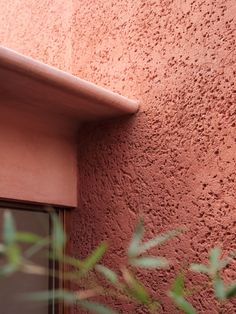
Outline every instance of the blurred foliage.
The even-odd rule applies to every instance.
[[[84,259],[78,259],[74,257],[65,255],[66,236],[59,218],[55,212],[50,211],[52,229],[51,238],[44,238],[32,233],[17,231],[11,211],[5,210],[2,229],[2,242],[0,246],[0,257],[2,261],[0,265],[0,277],[13,276],[15,272],[36,273],[40,275],[52,275],[71,282],[78,288],[70,291],[61,289],[50,291],[41,291],[27,294],[27,299],[38,301],[63,301],[69,304],[75,304],[92,313],[113,314],[118,312],[95,300],[101,296],[110,296],[122,300],[135,302],[145,307],[149,313],[158,313],[161,307],[161,301],[155,298],[142,280],[139,275],[141,269],[149,269],[151,273],[159,269],[166,269],[171,265],[170,261],[161,256],[149,256],[148,251],[153,248],[157,247],[182,233],[184,229],[176,229],[159,235],[145,242],[143,241],[144,231],[144,222],[141,218],[136,226],[127,250],[127,264],[120,267],[115,271],[100,263],[108,248],[107,242],[103,242],[99,245]],[[210,250],[208,264],[191,264],[188,271],[201,273],[206,275],[213,288],[215,298],[220,301],[234,297],[236,293],[236,282],[226,285],[221,277],[221,271],[230,264],[234,256],[233,252],[228,257],[221,258],[221,248],[215,247]],[[184,270],[177,273],[170,288],[166,293],[178,309],[187,314],[194,314],[198,312],[187,299],[191,293],[185,286]],[[46,269],[34,264],[31,259],[36,253],[45,251],[49,252],[49,258],[58,261],[67,270],[62,273],[60,271],[50,274],[50,270]],[[27,243],[27,249],[22,249],[21,243]]]

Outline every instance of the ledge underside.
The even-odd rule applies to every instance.
[[[1,83],[0,90],[0,95],[1,99],[14,99],[19,103],[28,104],[46,111],[47,112],[63,114],[74,117],[80,121],[103,119],[135,113],[138,109],[138,104],[136,100],[131,100],[127,98],[67,73],[44,64],[24,56],[6,48],[0,47],[0,79]]]

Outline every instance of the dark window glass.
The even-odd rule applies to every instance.
[[[35,302],[22,300],[22,295],[29,292],[49,290],[53,287],[52,279],[50,279],[49,275],[43,275],[27,274],[20,272],[14,274],[7,278],[0,278],[0,314],[49,314],[54,313],[53,305],[46,302]],[[50,218],[48,213],[42,210],[30,210],[29,207],[26,211],[22,205],[20,209],[14,208],[10,209],[13,215],[16,224],[17,230],[22,231],[31,232],[44,237],[48,237],[50,234]],[[33,256],[31,260],[36,264],[44,267],[49,270],[49,266],[51,267],[51,271],[53,270],[52,261],[50,266],[49,264],[47,248]],[[3,213],[6,207],[0,207],[0,221],[1,235],[2,233],[2,227]],[[24,251],[28,249],[28,245],[22,244],[21,246]],[[0,264],[4,262],[0,260]]]

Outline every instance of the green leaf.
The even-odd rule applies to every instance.
[[[220,299],[221,300],[225,298],[225,288],[223,280],[220,277],[218,273],[213,279],[213,283],[214,291],[216,298]]]
[[[175,230],[173,230],[159,235],[143,244],[139,247],[139,254],[141,254],[152,248],[161,244],[165,242],[178,235],[183,231],[179,229]]]
[[[35,234],[26,232],[17,232],[16,235],[16,241],[28,243],[36,243],[38,242],[43,239],[39,236]]]
[[[143,219],[140,219],[140,220],[136,226],[131,240],[128,249],[128,256],[131,257],[135,257],[139,255],[139,245],[143,236],[144,228],[144,223]]]
[[[12,244],[12,245],[7,247],[6,251],[6,255],[8,259],[9,264],[15,265],[17,266],[21,263],[22,255],[21,257],[21,252],[20,248],[16,245]]]
[[[223,269],[224,268],[232,262],[232,257],[228,256],[225,258],[220,260],[219,263],[219,270]]]
[[[5,245],[1,243],[0,244],[0,255],[5,253],[6,249]]]
[[[170,298],[172,299],[176,306],[186,314],[195,314],[197,313],[193,306],[182,296],[170,291],[169,294]]]
[[[1,267],[0,268],[0,276],[6,276],[11,274],[18,270],[19,266],[21,265],[22,259],[21,251],[19,247],[15,244],[14,243],[10,245],[9,245],[4,248],[4,254],[7,259],[7,264]]]
[[[76,302],[78,298],[77,298],[76,294],[65,290],[59,290],[61,289],[58,290],[42,291],[31,293],[27,293],[27,295],[23,295],[23,298],[29,300],[34,301],[38,301],[42,302],[43,301],[62,300],[68,303],[72,303]]]
[[[62,255],[64,246],[66,242],[66,236],[62,225],[57,214],[53,213],[52,215],[51,213],[52,225],[52,248],[55,254],[59,256],[61,256]]]
[[[175,295],[183,296],[185,292],[184,289],[184,276],[182,272],[178,273],[172,285],[171,290]]]
[[[83,263],[82,269],[81,270],[81,274],[84,275],[94,267],[100,260],[106,251],[107,250],[107,246],[106,242],[103,242],[93,251],[92,252],[86,259],[82,261]]]
[[[193,307],[184,297],[185,293],[186,295],[186,290],[184,286],[184,276],[183,272],[179,272],[175,278],[171,288],[171,291],[168,292],[168,294],[173,301],[176,305],[176,306],[187,314],[194,314],[197,312],[196,311]]]
[[[42,238],[24,252],[24,256],[27,258],[30,258],[45,247],[46,247],[50,244],[50,240],[47,238]],[[55,258],[54,255],[53,258]]]
[[[209,273],[209,269],[206,265],[202,264],[194,264],[194,263],[190,265],[190,269],[195,272],[203,273],[207,274]]]
[[[214,276],[220,268],[220,259],[221,251],[219,247],[215,247],[211,249],[209,254],[210,268],[210,272],[212,276]]]
[[[236,296],[236,282],[233,283],[226,288],[225,295],[226,298],[230,298]]]
[[[131,261],[130,261],[133,266],[144,268],[164,268],[168,267],[169,263],[168,263],[167,259],[160,257],[138,257],[140,258],[131,259]]]
[[[79,301],[78,304],[83,308],[90,311],[90,312],[100,314],[117,314],[119,313],[99,303],[95,302],[93,302],[85,300],[86,301]]]
[[[141,303],[147,305],[151,303],[151,299],[144,285],[136,278],[134,274],[132,274],[129,270],[125,269],[124,271],[123,269],[123,275],[125,280],[127,284],[126,292],[132,297]]]
[[[0,277],[3,277],[11,275],[18,270],[18,269],[17,265],[13,264],[6,264],[8,265],[4,265],[3,267],[0,267]]]
[[[84,262],[76,258],[68,256],[63,256],[63,257],[59,259],[62,261],[66,264],[74,267],[78,269],[78,270],[82,268],[83,268],[84,264]]]
[[[114,284],[118,282],[118,279],[116,273],[108,268],[102,265],[96,265],[95,269],[100,273],[109,281]]]
[[[5,212],[4,210],[3,223],[3,240],[6,245],[11,245],[15,242],[15,238],[16,232],[14,221],[11,213],[10,210],[6,210]]]

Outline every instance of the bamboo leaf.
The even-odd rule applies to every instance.
[[[64,262],[66,264],[74,267],[78,269],[78,270],[82,268],[83,268],[84,264],[84,262],[83,261],[73,257],[68,256],[64,256],[61,258],[59,259]]]
[[[21,251],[19,247],[17,245],[13,244],[9,246],[8,246],[6,250],[6,255],[8,259],[9,264],[11,264],[17,266],[20,264],[22,256],[21,255]]]
[[[184,297],[185,293],[186,295],[186,290],[184,286],[184,275],[182,272],[178,272],[180,273],[176,276],[174,281],[171,287],[171,291],[168,292],[168,294],[178,308],[181,310],[186,314],[196,314],[196,310],[194,308]]]
[[[39,291],[40,292],[28,293],[27,295],[23,295],[23,297],[22,298],[33,301],[41,301],[39,302],[45,301],[60,300],[64,301],[68,303],[73,303],[77,301],[77,297],[76,294],[69,291],[59,289],[59,290]]]
[[[107,246],[106,242],[103,242],[93,251],[92,252],[86,259],[82,261],[83,263],[82,269],[81,270],[81,274],[84,275],[94,267],[100,260],[106,251],[107,250]]]
[[[0,255],[5,253],[6,249],[5,245],[1,243],[0,244]]]
[[[139,245],[143,236],[144,228],[144,223],[143,219],[140,219],[140,220],[136,226],[131,240],[128,249],[128,256],[131,257],[135,257],[139,255]]]
[[[209,254],[210,268],[210,272],[212,276],[214,276],[220,268],[220,259],[221,251],[219,247],[215,247],[211,249]]]
[[[133,266],[144,268],[164,268],[168,267],[169,263],[167,260],[167,259],[160,257],[138,257],[140,258],[131,259],[131,261],[130,261]]]
[[[118,314],[118,312],[114,311],[115,310],[109,308],[102,304],[95,302],[87,301],[81,301],[77,303],[83,308],[93,313],[102,314]]]
[[[62,225],[57,214],[53,213],[52,215],[51,213],[52,225],[52,248],[55,254],[59,256],[61,256],[62,255],[64,246],[66,242],[66,236]]]
[[[232,262],[233,258],[229,256],[225,258],[220,260],[219,263],[219,270],[223,269],[224,268],[230,264]]]
[[[15,225],[12,214],[10,211],[11,210],[6,210],[5,212],[4,210],[3,223],[3,240],[6,245],[11,245],[15,242],[16,230]]]
[[[11,275],[16,271],[17,271],[18,268],[17,267],[15,264],[8,264],[6,265],[2,266],[4,267],[0,267],[0,277],[3,277]]]
[[[132,274],[129,270],[125,269],[123,271],[123,275],[125,280],[127,284],[127,287],[126,292],[132,297],[142,304],[148,305],[151,303],[151,299],[144,285],[136,278],[134,274]]]
[[[16,235],[16,241],[20,242],[31,243],[36,243],[41,240],[43,239],[39,236],[35,234],[26,232],[17,232]]]
[[[228,298],[235,297],[236,295],[236,282],[233,283],[226,288],[225,297]]]
[[[183,296],[184,294],[184,276],[182,272],[180,272],[176,277],[172,285],[171,290],[175,295]]]
[[[194,263],[190,265],[190,270],[191,270],[195,272],[203,273],[207,274],[209,273],[209,269],[206,265],[202,264],[194,264]]]
[[[47,275],[48,273],[48,269],[38,265],[31,263],[27,261],[24,261],[24,263],[22,263],[20,270],[25,273],[29,274],[40,275]]]
[[[46,247],[50,244],[50,240],[47,238],[42,238],[38,241],[24,252],[24,256],[27,258],[30,258],[41,250],[45,247]]]
[[[106,267],[102,265],[96,265],[95,269],[100,273],[109,281],[114,284],[118,282],[118,278],[115,272]]]
[[[170,298],[172,299],[176,306],[186,314],[195,314],[197,313],[195,309],[192,305],[191,303],[190,303],[182,296],[170,291],[169,294]]]
[[[218,273],[213,279],[213,283],[214,291],[216,298],[220,299],[221,300],[225,298],[225,288],[223,280],[220,277]]]
[[[182,231],[181,229],[177,229],[159,235],[143,244],[139,247],[139,254],[141,254],[156,246],[157,246],[163,243],[180,234]]]

